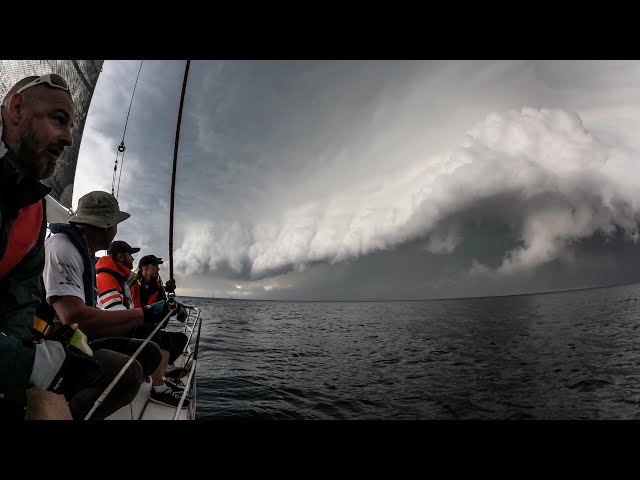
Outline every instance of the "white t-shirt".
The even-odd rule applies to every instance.
[[[43,272],[43,277],[47,302],[50,303],[50,298],[54,296],[76,296],[85,302],[85,295],[83,281],[83,273],[84,269],[83,258],[66,234],[59,233],[53,235],[45,240],[45,264]],[[53,322],[61,323],[57,313]]]

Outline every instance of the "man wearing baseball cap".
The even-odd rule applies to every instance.
[[[131,247],[127,242],[121,241],[113,241],[106,252],[109,254],[99,259],[95,266],[96,270],[96,282],[98,293],[98,306],[104,310],[116,308],[120,306],[124,308],[133,308],[130,290],[126,283],[133,267],[133,254],[139,252],[140,248]]]
[[[134,271],[135,277],[135,281],[130,281],[132,297],[136,307],[141,307],[167,298],[159,273],[159,265],[163,264],[163,259],[154,255],[146,255],[141,258],[138,263],[138,269]]]
[[[152,255],[145,255],[138,261],[138,268],[132,274],[128,283],[130,287],[133,301],[135,307],[144,307],[167,298],[165,289],[172,293],[175,289],[175,281],[171,278],[164,288],[159,273],[159,265],[163,264],[162,258]],[[167,367],[173,365],[175,361],[183,351],[189,339],[183,332],[161,332],[162,339],[154,339],[161,347],[169,352],[165,373],[166,377],[172,376]],[[176,302],[178,306],[177,319],[183,323],[188,315],[182,305]],[[165,383],[172,388],[180,387],[178,379],[175,383],[165,379]],[[145,334],[146,327],[137,330],[136,336],[140,337]]]

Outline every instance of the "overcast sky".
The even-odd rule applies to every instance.
[[[636,174],[640,149],[640,61],[191,61],[180,136],[174,230],[174,266],[179,295],[269,299],[333,300],[411,299],[525,293],[640,281],[638,246],[640,187]],[[176,125],[185,61],[144,61],[129,118],[119,202],[133,217],[120,225],[117,237],[143,249],[138,256],[153,253],[166,259],[160,273],[167,280],[170,185]],[[105,61],[88,114],[77,168],[73,206],[83,194],[96,189],[111,191],[113,169],[140,61]]]

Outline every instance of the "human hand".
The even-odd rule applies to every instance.
[[[174,293],[174,292],[176,288],[176,284],[175,279],[169,279],[165,284],[165,290],[169,293]]]
[[[162,300],[143,307],[144,317],[144,323],[158,323],[164,319],[171,311],[173,316],[177,311],[169,305],[169,303],[164,300]]]

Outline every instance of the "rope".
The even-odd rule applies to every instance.
[[[126,148],[124,141],[130,113],[134,96],[141,70],[144,60],[141,60],[139,69],[134,86],[126,119],[121,143],[117,149],[116,158],[114,166],[114,171],[112,181],[112,195],[118,197],[119,193],[120,183],[124,161],[124,156]],[[120,172],[118,178],[117,192],[115,190],[115,183],[116,173],[118,165],[118,153],[122,153],[120,168]]]

